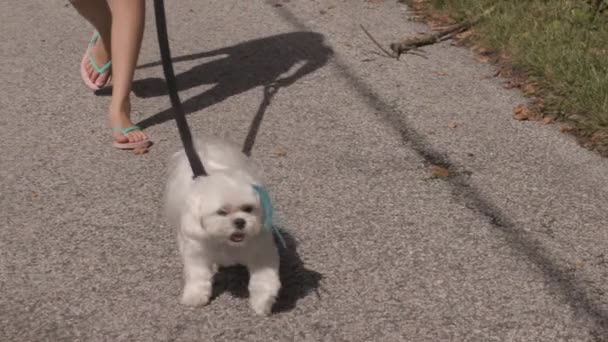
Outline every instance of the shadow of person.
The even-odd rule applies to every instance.
[[[174,63],[205,58],[214,58],[175,76],[179,90],[184,90],[207,84],[214,85],[211,89],[185,100],[183,106],[187,115],[218,103],[230,97],[257,87],[273,87],[275,92],[279,89],[290,85],[302,77],[313,72],[323,66],[333,54],[332,50],[324,44],[324,36],[313,32],[291,32],[249,41],[232,46],[201,53],[173,58]],[[144,98],[167,95],[164,78],[148,78],[134,81],[133,90],[136,96]],[[171,107],[141,121],[137,125],[144,128],[163,123],[173,118]],[[160,61],[139,66],[138,69],[146,68],[160,65]],[[111,89],[106,89],[101,95],[111,94]]]
[[[280,271],[281,289],[273,309],[274,313],[289,311],[295,308],[297,301],[305,297],[312,292],[317,292],[322,278],[321,274],[306,268],[297,251],[295,240],[291,235],[283,230],[280,230],[286,244],[286,249],[279,244],[280,262]],[[242,266],[233,266],[231,267],[221,268],[214,278],[213,293],[212,298],[216,298],[225,292],[239,298],[248,298],[248,287],[249,275],[247,269]]]

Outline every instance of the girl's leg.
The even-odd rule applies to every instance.
[[[125,128],[133,125],[130,119],[131,106],[130,101],[131,88],[143,36],[145,19],[145,0],[121,0],[112,2],[112,16],[111,37],[113,91],[109,114],[111,127]],[[141,141],[147,138],[146,134],[139,130],[129,132],[126,137],[119,132],[114,131],[114,140],[120,143]]]
[[[92,51],[93,58],[98,66],[104,65],[110,60],[111,52],[111,40],[112,14],[109,6],[106,0],[70,0],[73,6],[95,29],[100,35]],[[86,67],[90,79],[95,83],[99,85],[104,84],[109,76],[108,72],[100,76],[89,63]]]

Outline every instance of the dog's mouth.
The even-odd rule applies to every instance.
[[[230,235],[229,239],[231,242],[238,243],[242,242],[245,238],[245,234],[243,233],[237,232]]]

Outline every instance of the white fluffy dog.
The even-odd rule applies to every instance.
[[[254,186],[261,186],[260,173],[250,160],[235,146],[220,140],[206,140],[196,144],[197,151],[209,176],[193,178],[191,169],[184,151],[177,153],[172,157],[165,197],[165,210],[169,224],[178,229],[178,245],[183,261],[184,285],[180,303],[192,306],[205,305],[209,302],[212,292],[212,279],[219,266],[243,265],[248,268],[250,277],[248,286],[251,306],[257,314],[266,315],[270,313],[281,285],[279,277],[279,256],[271,230],[264,227],[265,213],[260,197]]]

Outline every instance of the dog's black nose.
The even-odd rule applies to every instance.
[[[243,229],[245,226],[246,222],[245,220],[241,218],[238,218],[233,221],[234,226],[238,229]]]

